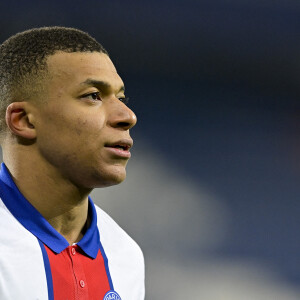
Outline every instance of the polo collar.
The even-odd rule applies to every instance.
[[[5,164],[2,162],[0,173],[0,197],[8,209],[17,220],[43,243],[56,253],[60,253],[69,246],[69,242],[48,223],[48,222],[32,204],[23,196],[14,182]],[[88,256],[95,259],[99,250],[100,242],[99,232],[97,226],[97,216],[95,207],[90,197],[89,198],[89,215],[91,219],[90,225],[82,239],[77,244]]]

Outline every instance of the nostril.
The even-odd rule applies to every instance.
[[[118,127],[125,127],[125,128],[130,126],[130,123],[128,122],[118,122]]]

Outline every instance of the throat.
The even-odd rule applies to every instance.
[[[68,241],[69,245],[71,245],[80,241],[89,227],[90,223],[90,217],[88,214],[88,206],[86,209],[80,208],[71,210],[48,220],[51,226],[59,233]]]

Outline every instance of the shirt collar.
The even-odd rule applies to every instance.
[[[5,164],[2,162],[0,173],[0,197],[8,209],[12,214],[21,224],[54,252],[59,253],[69,246],[68,242],[61,234],[56,231],[31,203],[23,196],[14,182]],[[91,219],[90,225],[82,239],[77,244],[86,254],[92,258],[96,258],[99,249],[100,241],[99,232],[97,226],[97,216],[95,207],[90,197],[89,198],[89,215]]]

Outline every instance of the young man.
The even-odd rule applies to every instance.
[[[144,300],[144,260],[140,248],[110,217],[92,202],[88,196],[94,187],[105,187],[120,183],[124,180],[132,142],[129,131],[136,123],[136,116],[126,105],[123,83],[105,49],[86,33],[72,28],[46,27],[26,31],[11,37],[0,46],[0,118],[1,142],[4,162],[1,167],[0,182],[0,299],[13,300],[53,299]]]

